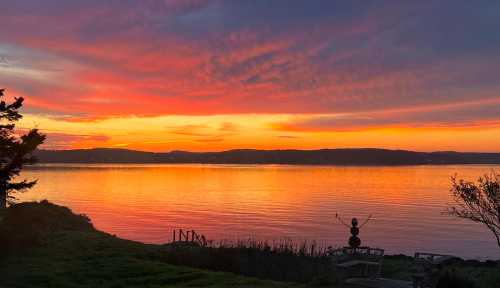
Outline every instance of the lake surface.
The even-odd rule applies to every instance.
[[[55,203],[68,206],[78,213],[88,214],[97,228],[124,238],[152,243],[163,243],[171,240],[172,228],[194,229],[213,240],[247,238],[270,240],[291,239],[296,241],[315,240],[318,244],[328,246],[344,246],[349,236],[349,230],[335,219],[336,212],[348,223],[353,216],[362,221],[372,214],[372,220],[361,229],[360,237],[364,245],[384,248],[388,254],[401,253],[412,255],[416,251],[448,253],[468,258],[500,258],[500,251],[491,233],[479,225],[442,214],[447,204],[452,202],[450,195],[450,177],[456,173],[461,178],[474,181],[481,175],[492,170],[500,171],[500,166],[482,165],[378,167],[300,166],[270,165],[119,165],[54,164],[32,167],[24,172],[23,177],[39,179],[38,185],[30,191],[19,195],[20,201],[47,199]]]

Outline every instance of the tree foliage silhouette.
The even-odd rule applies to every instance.
[[[15,179],[19,175],[25,164],[32,164],[36,162],[36,158],[32,155],[35,150],[45,139],[45,135],[41,134],[37,129],[32,129],[24,134],[18,134],[15,130],[15,123],[22,118],[22,115],[18,112],[23,105],[24,97],[15,98],[12,103],[8,104],[3,99],[0,103],[0,209],[4,208],[15,199],[13,194],[17,192],[21,192],[33,187],[37,181],[32,181],[24,180],[16,182]],[[0,89],[0,98],[4,97],[4,89]]]
[[[452,179],[452,187],[451,191],[455,201],[455,205],[451,205],[448,209],[449,214],[457,217],[471,220],[483,224],[493,233],[496,238],[498,246],[500,247],[500,175],[493,172],[480,177],[477,183],[469,182],[462,180],[457,180],[455,176]]]

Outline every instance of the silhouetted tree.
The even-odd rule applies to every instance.
[[[496,238],[498,246],[500,247],[500,175],[493,172],[480,177],[477,183],[469,182],[462,180],[458,180],[453,176],[451,193],[452,192],[456,203],[448,208],[448,214],[483,224],[493,233]]]
[[[36,162],[36,158],[33,155],[34,150],[45,140],[45,135],[39,133],[37,129],[33,129],[25,134],[19,134],[15,133],[15,122],[23,118],[19,111],[23,104],[24,99],[21,97],[15,99],[12,103],[8,104],[3,99],[0,103],[0,209],[4,208],[15,198],[11,195],[17,192],[21,192],[34,186],[37,182],[24,180],[15,182],[14,178],[19,175],[22,169],[25,164],[32,164]],[[0,98],[4,97],[4,89],[0,89]]]

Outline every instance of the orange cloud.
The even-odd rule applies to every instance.
[[[500,39],[497,35],[498,19],[489,5],[465,5],[452,3],[454,9],[447,9],[447,5],[434,3],[376,4],[338,3],[334,1],[293,2],[269,5],[254,0],[247,3],[231,1],[165,1],[147,0],[139,2],[57,1],[48,0],[37,6],[30,0],[20,0],[5,6],[0,15],[5,24],[0,27],[0,75],[6,88],[27,98],[27,111],[38,124],[58,133],[74,135],[84,145],[124,145],[142,148],[169,149],[175,146],[198,150],[230,148],[275,147],[309,148],[327,146],[339,135],[350,140],[337,144],[350,146],[412,144],[395,138],[397,133],[408,136],[408,130],[420,135],[435,135],[434,130],[444,129],[452,142],[458,129],[468,129],[484,136],[500,122],[498,106],[500,62]],[[372,142],[362,138],[380,132],[395,142],[388,142],[378,137]],[[84,139],[77,135],[90,135],[96,130],[110,139]],[[155,126],[151,130],[135,127],[138,122],[145,126]],[[421,136],[421,147],[431,147]],[[153,120],[161,122],[162,127],[145,121]],[[438,141],[437,147],[446,147],[445,141]],[[68,139],[68,147],[77,142]]]

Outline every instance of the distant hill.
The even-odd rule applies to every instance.
[[[296,164],[319,165],[410,165],[443,164],[500,164],[500,153],[472,153],[450,152],[419,152],[400,150],[393,150],[366,148],[360,149],[331,149],[309,150],[257,150],[249,149],[231,150],[220,152],[195,152],[175,151],[163,153],[146,152],[123,149],[96,148],[95,149],[61,150],[37,150],[36,155],[42,163],[195,163],[218,164]]]

